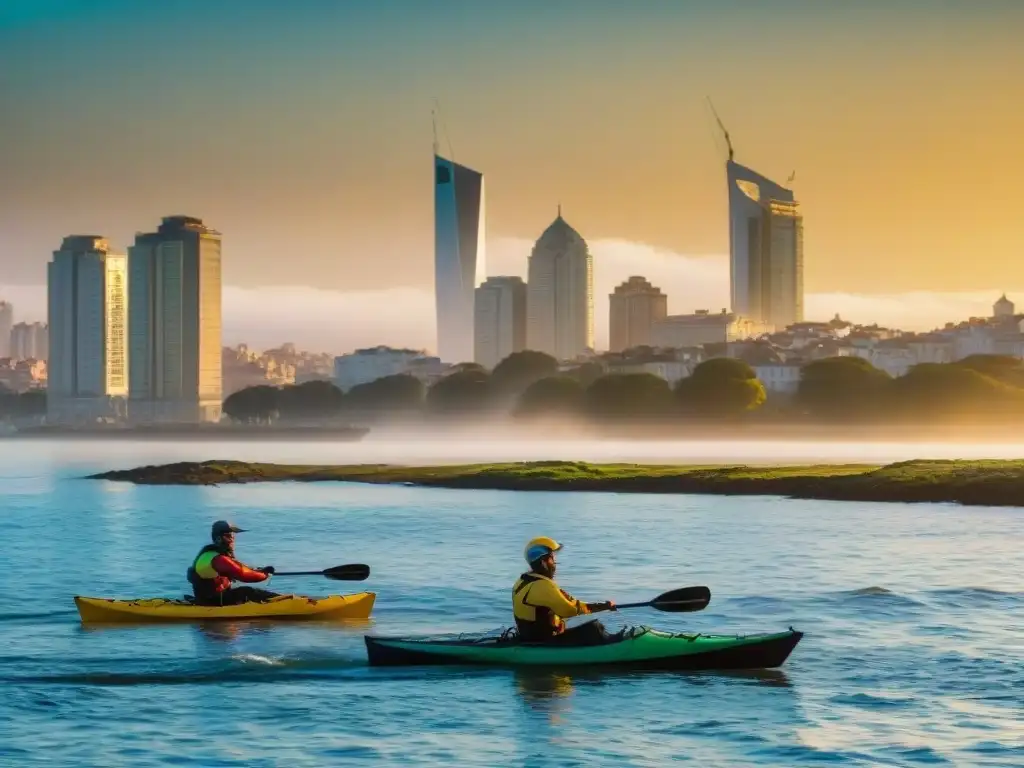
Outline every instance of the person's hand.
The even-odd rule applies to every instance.
[[[268,575],[273,575],[275,572],[275,568],[272,566],[267,566],[260,569],[260,570]]]
[[[614,602],[610,601],[594,603],[588,604],[588,607],[591,612],[599,612],[607,610],[613,611],[616,610]]]
[[[609,611],[616,611],[617,609],[616,605],[614,601],[609,600],[606,604]]]

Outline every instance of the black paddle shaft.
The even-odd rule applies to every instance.
[[[664,612],[691,612],[703,610],[709,604],[711,597],[710,590],[705,586],[695,586],[677,589],[666,592],[650,601],[629,603],[617,605],[616,610],[639,607],[651,607]]]
[[[367,579],[370,573],[370,569],[368,565],[362,564],[347,564],[319,571],[283,572],[275,572],[273,576],[320,576],[335,580],[356,581],[361,581]]]

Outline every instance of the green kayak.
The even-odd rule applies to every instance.
[[[610,636],[606,643],[583,645],[521,642],[517,637],[501,636],[440,638],[384,637],[364,636],[370,664],[377,666],[422,665],[428,664],[556,667],[582,665],[604,667],[670,670],[758,669],[780,667],[804,635],[790,628],[787,632],[740,636],[732,635],[674,634],[640,626]]]

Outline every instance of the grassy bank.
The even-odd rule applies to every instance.
[[[584,463],[559,461],[420,467],[381,465],[322,466],[265,464],[227,461],[189,462],[106,472],[89,478],[150,484],[201,485],[287,481],[310,482],[339,481],[469,489],[737,495],[774,495],[808,499],[892,502],[945,502],[969,505],[1024,506],[1024,461],[937,461],[902,462],[883,466],[833,465],[752,467],[744,466],[688,466]]]

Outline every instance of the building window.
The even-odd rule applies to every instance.
[[[451,179],[450,176],[450,170],[447,166],[439,165],[436,168],[436,182],[438,185],[450,183]]]

